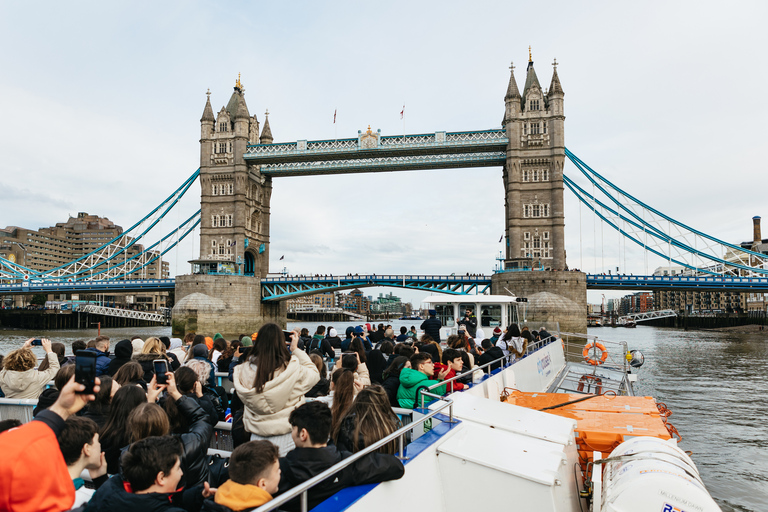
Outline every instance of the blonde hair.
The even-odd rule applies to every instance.
[[[10,352],[3,360],[3,368],[12,371],[16,371],[23,372],[35,368],[37,363],[37,359],[31,349],[26,348],[22,348]]]
[[[155,337],[150,337],[145,340],[141,353],[146,354],[154,353],[165,354],[166,351],[165,346],[159,338]]]

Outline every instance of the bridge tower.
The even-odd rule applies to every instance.
[[[269,271],[270,202],[272,187],[271,177],[262,175],[258,165],[248,164],[243,157],[249,144],[273,143],[267,112],[260,135],[260,124],[256,115],[250,116],[244,94],[245,90],[239,76],[227,104],[214,115],[209,90],[201,121],[200,156],[201,222],[199,259],[191,261],[194,271],[192,275],[178,276],[176,280],[176,303],[174,307],[172,327],[175,335],[182,335],[188,332],[234,334],[255,332],[263,323],[271,321],[286,325],[286,303],[261,304],[260,281]]]
[[[557,72],[556,60],[549,90],[545,93],[540,85],[530,53],[522,95],[518,89],[512,65],[509,84],[505,98],[505,113],[503,124],[509,139],[506,162],[503,173],[506,196],[506,268],[541,268],[555,270],[566,270],[564,241],[563,166],[565,158],[563,92]]]
[[[557,60],[553,62],[553,73],[548,91],[541,88],[529,47],[529,59],[526,70],[525,84],[521,93],[515,80],[514,66],[510,67],[510,78],[505,98],[505,113],[502,123],[509,140],[503,174],[505,190],[506,250],[503,272],[492,277],[492,293],[504,294],[510,291],[529,299],[529,321],[538,322],[559,321],[561,329],[572,332],[586,332],[586,275],[580,272],[562,272],[567,269],[564,235],[564,199],[563,167],[565,159],[564,126],[564,94],[557,71]]]

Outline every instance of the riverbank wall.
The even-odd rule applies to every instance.
[[[41,330],[84,329],[97,327],[100,323],[101,328],[136,327],[150,327],[160,325],[160,323],[132,318],[117,317],[69,311],[48,310],[1,309],[0,314],[0,327],[5,328]]]
[[[656,327],[671,327],[683,329],[707,329],[722,328],[749,325],[768,325],[768,320],[764,312],[755,312],[757,313],[734,314],[719,314],[703,316],[691,315],[683,315],[675,317],[655,319],[641,322],[641,325],[648,325]]]

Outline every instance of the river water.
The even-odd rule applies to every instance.
[[[681,449],[690,451],[707,487],[724,511],[768,511],[768,378],[768,331],[749,334],[707,331],[684,331],[676,329],[639,326],[635,329],[593,328],[589,332],[611,341],[627,341],[629,348],[641,350],[645,356],[645,364],[638,372],[637,392],[665,403],[674,412],[669,421],[675,425],[683,437]],[[70,345],[76,339],[88,340],[97,335],[96,330],[32,332],[0,329],[0,353],[5,354],[30,337],[44,337]],[[170,327],[154,328],[126,328],[101,330],[114,341],[133,336],[170,335]],[[391,321],[395,327],[417,325],[418,321]],[[308,327],[312,333],[316,323],[291,323],[288,327]],[[349,323],[334,323],[341,336]]]

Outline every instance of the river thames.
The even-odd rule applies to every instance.
[[[680,445],[683,450],[690,451],[707,487],[724,511],[768,511],[768,380],[768,332],[746,333],[706,331],[684,331],[676,329],[641,326],[633,329],[592,328],[589,332],[611,341],[627,341],[629,348],[641,350],[645,356],[645,364],[638,372],[637,394],[655,397],[657,401],[665,402],[674,413],[668,420],[676,426],[683,438]],[[77,339],[88,340],[96,335],[96,330],[34,332],[15,330],[0,330],[0,353],[4,354],[21,345],[29,336],[45,337],[68,344]],[[170,335],[170,327],[105,329],[101,333],[111,336],[113,342],[134,335]],[[316,323],[290,323],[289,327],[308,327],[313,333]],[[392,321],[392,325],[419,325],[418,321]],[[348,323],[334,323],[341,336]]]

